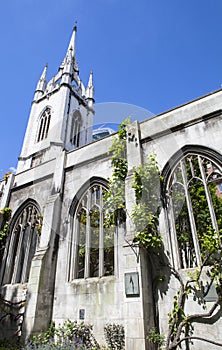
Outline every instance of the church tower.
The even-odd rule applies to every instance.
[[[20,157],[18,162],[17,173],[22,172],[54,158],[64,149],[68,151],[72,150],[91,142],[92,138],[92,130],[94,110],[93,108],[94,102],[94,89],[92,75],[90,71],[89,79],[87,87],[85,87],[79,76],[79,71],[76,56],[76,36],[77,28],[75,24],[66,55],[59,68],[58,73],[47,82],[47,64],[45,67],[37,84],[32,105],[28,124]]]

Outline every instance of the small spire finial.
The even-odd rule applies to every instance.
[[[92,69],[90,72],[89,79],[87,87],[85,96],[87,100],[88,99],[93,101],[94,99],[94,93],[93,78],[93,74]]]
[[[45,81],[46,79],[46,77],[48,65],[47,62],[43,70],[42,74],[40,78],[40,81]]]
[[[75,58],[76,44],[76,34],[77,30],[76,21],[74,26],[72,35],[70,41],[67,52],[68,55],[69,53],[70,49],[72,52],[72,57]]]

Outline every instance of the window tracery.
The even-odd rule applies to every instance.
[[[38,233],[39,221],[41,217],[38,209],[36,205],[32,203],[27,203],[18,216],[15,220],[12,228],[11,229],[10,237],[7,248],[6,253],[4,257],[3,265],[4,269],[2,269],[1,273],[3,276],[3,283],[6,284],[24,283],[28,282],[29,275],[31,264],[32,259],[35,253],[38,237]]]
[[[78,147],[79,147],[80,143],[80,134],[81,120],[81,116],[79,112],[77,111],[73,113],[71,121],[70,138],[70,143],[75,146]]]
[[[92,186],[83,194],[77,206],[73,219],[73,225],[71,251],[71,263],[69,280],[81,278],[98,277],[112,275],[114,274],[114,231],[113,227],[106,227],[104,223],[103,194],[106,189],[102,184]]]
[[[168,197],[168,211],[170,222],[170,228],[176,248],[176,254],[178,258],[178,266],[183,269],[195,267],[201,265],[201,242],[204,234],[209,230],[216,232],[222,228],[222,197],[219,188],[222,181],[222,176],[221,167],[209,158],[199,154],[194,154],[190,153],[178,162],[169,177],[167,189]]]
[[[37,142],[43,141],[42,140],[47,138],[50,124],[51,116],[51,112],[50,108],[46,108],[41,117],[39,121],[39,126],[37,138]]]

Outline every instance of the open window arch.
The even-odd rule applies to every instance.
[[[222,156],[217,152],[206,147],[202,147],[194,145],[189,145],[176,152],[164,168],[162,173],[164,178],[163,197],[169,225],[170,240],[170,244],[176,268],[186,269],[200,266],[202,262],[201,257],[201,240],[204,233],[208,230],[212,230],[216,232],[222,228],[222,197],[219,187],[222,182]]]
[[[107,180],[95,177],[85,183],[74,198],[70,210],[70,247],[68,275],[68,280],[71,281],[75,279],[107,276],[114,275],[114,227],[106,227],[104,220],[104,210],[103,195],[106,190],[107,192],[108,185]]]
[[[38,124],[38,129],[36,142],[39,142],[47,138],[50,124],[51,118],[51,109],[48,105],[47,107],[45,107],[40,116]]]
[[[41,224],[42,218],[40,214],[40,208],[36,200],[28,199],[21,205],[12,218],[9,228],[9,233],[1,268],[0,277],[1,284],[9,284],[24,283],[28,282],[31,264],[33,258],[38,244],[38,230]]]
[[[70,134],[69,140],[72,145],[76,147],[79,147],[80,143],[80,133],[82,122],[82,118],[81,113],[77,110],[75,110],[72,115],[71,117],[71,121]]]

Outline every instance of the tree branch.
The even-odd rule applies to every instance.
[[[173,342],[172,344],[174,345],[177,344],[178,340],[179,337],[182,331],[183,326],[189,322],[191,321],[194,322],[199,319],[203,318],[207,318],[211,317],[213,313],[216,309],[219,305],[220,307],[219,301],[219,297],[218,299],[211,308],[208,312],[204,313],[194,314],[189,316],[179,324],[176,338],[176,343]]]
[[[212,340],[207,339],[202,337],[194,336],[188,336],[183,338],[178,341],[176,342],[178,343],[172,344],[169,348],[169,349],[173,349],[177,347],[179,345],[184,341],[189,340],[198,340],[213,344],[214,345],[222,347],[222,343],[216,342]]]

